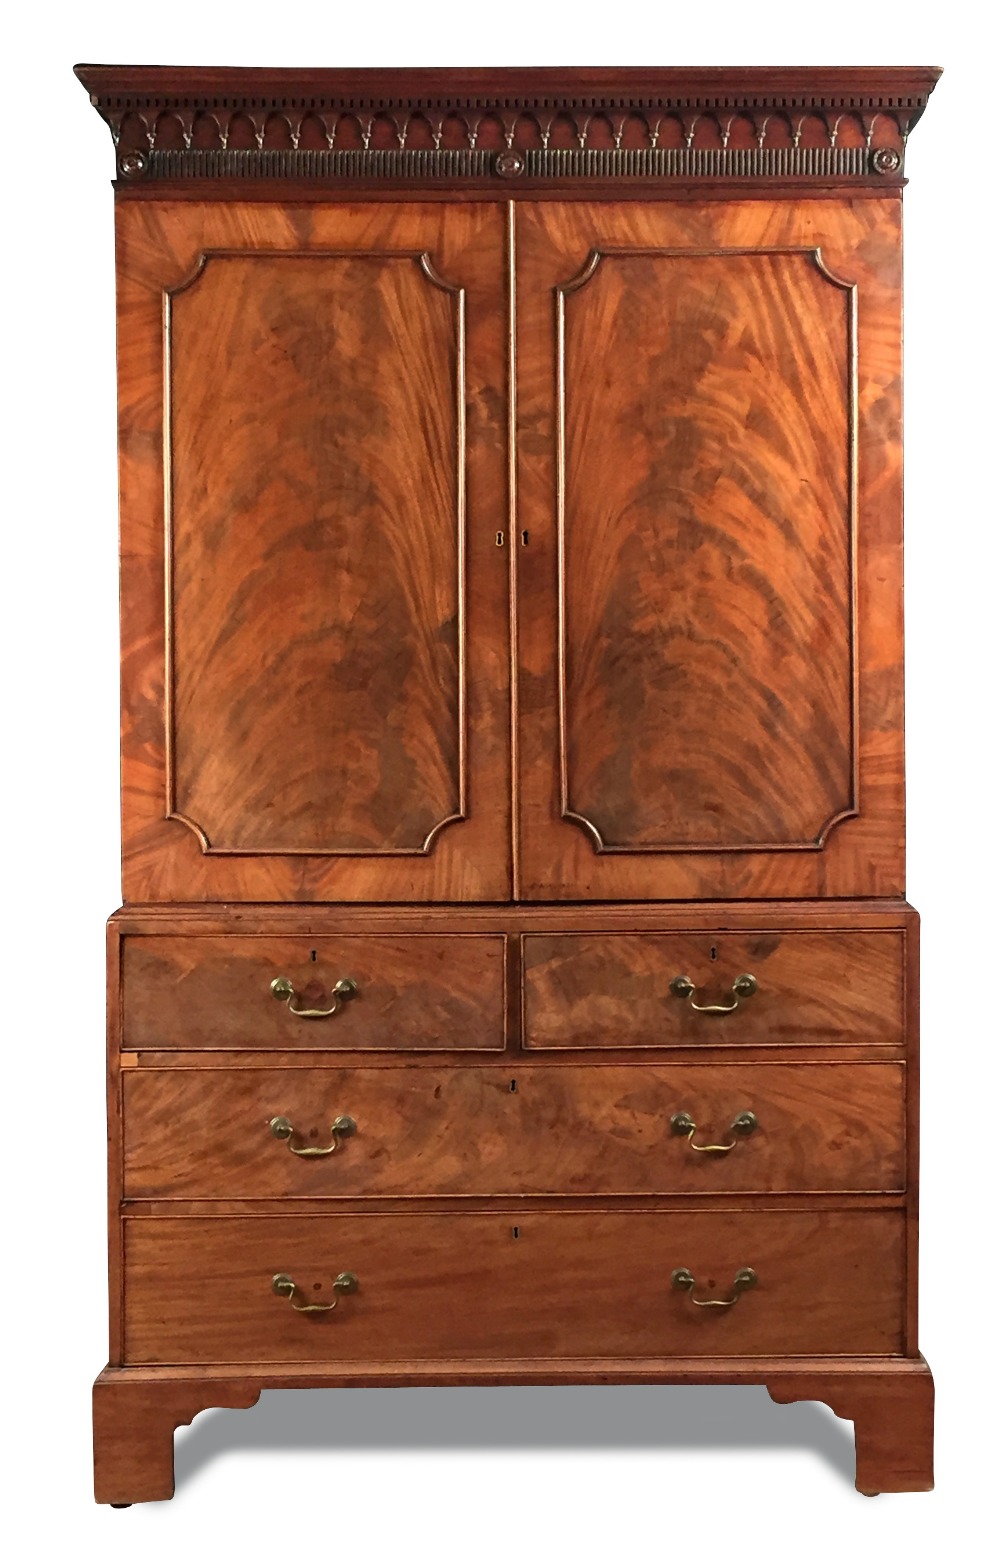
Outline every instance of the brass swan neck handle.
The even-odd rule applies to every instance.
[[[747,1267],[740,1268],[733,1277],[732,1292],[730,1298],[698,1298],[693,1292],[697,1286],[696,1276],[688,1269],[682,1267],[673,1270],[671,1277],[673,1289],[690,1292],[691,1303],[699,1307],[730,1307],[736,1304],[742,1294],[756,1286],[759,1278],[753,1268]]]
[[[740,1007],[740,1001],[754,995],[758,986],[756,978],[751,973],[743,973],[736,977],[731,988],[733,996],[732,1002],[723,1004],[706,1003],[698,1003],[694,996],[698,991],[693,981],[685,975],[674,976],[669,985],[671,993],[675,996],[689,1001],[689,1006],[698,1013],[713,1016],[724,1016],[732,1014]]]
[[[280,976],[274,978],[270,985],[271,994],[276,999],[286,1003],[289,1013],[297,1017],[311,1019],[329,1018],[335,1015],[343,1003],[356,996],[358,989],[357,983],[351,978],[341,978],[333,986],[330,996],[333,1000],[330,1008],[306,1008],[298,1007],[296,1002],[298,995],[291,980],[286,977]]]
[[[330,1146],[300,1146],[292,1142],[295,1131],[294,1125],[287,1116],[280,1115],[270,1119],[269,1128],[275,1138],[288,1143],[288,1148],[291,1153],[303,1158],[327,1156],[336,1152],[342,1139],[352,1136],[357,1130],[357,1124],[352,1117],[345,1115],[336,1117],[329,1128],[333,1137]]]
[[[730,1125],[729,1131],[737,1135],[728,1143],[714,1143],[700,1144],[694,1142],[694,1135],[698,1126],[691,1114],[685,1111],[675,1112],[669,1120],[672,1133],[679,1136],[686,1136],[692,1149],[700,1153],[722,1154],[727,1153],[734,1149],[741,1138],[748,1138],[758,1126],[758,1121],[753,1111],[743,1110],[737,1114]]]
[[[305,1314],[330,1312],[337,1307],[341,1295],[355,1292],[359,1286],[357,1276],[348,1272],[342,1272],[333,1280],[334,1298],[331,1302],[323,1304],[311,1303],[296,1303],[295,1296],[301,1290],[287,1274],[275,1274],[272,1279],[272,1291],[277,1295],[287,1297],[293,1311]]]

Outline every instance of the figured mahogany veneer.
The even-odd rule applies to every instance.
[[[903,1352],[902,1268],[904,1221],[897,1212],[604,1213],[473,1214],[126,1220],[125,1229],[125,1360],[139,1365],[300,1360],[679,1355],[895,1354]],[[760,1281],[729,1308],[700,1308],[670,1282],[673,1269],[687,1266],[700,1277],[699,1298],[728,1297],[734,1274],[749,1264]],[[285,1273],[300,1287],[297,1302],[329,1303],[332,1281],[343,1271],[357,1275],[358,1290],[342,1295],[334,1312],[305,1315],[272,1290],[272,1276]]]
[[[222,1049],[227,1048],[386,1049],[503,1047],[505,1023],[505,941],[501,935],[430,936],[403,933],[385,936],[174,938],[126,939],[123,952],[123,1046],[134,1048]],[[326,1009],[332,1006],[331,990],[343,978],[354,982],[358,991],[328,1018],[297,1018],[287,1001],[275,1000],[270,983],[282,976],[295,986],[295,1007]]]
[[[170,630],[167,699],[170,805],[212,853],[390,856],[425,852],[439,831],[465,816],[465,293],[438,275],[426,253],[397,251],[390,236],[384,249],[287,252],[202,251],[191,274],[168,290],[167,387]]]
[[[855,524],[856,280],[839,279],[816,246],[732,246],[737,233],[720,232],[718,246],[699,250],[689,229],[659,220],[598,236],[607,221],[598,215],[592,249],[579,273],[558,286],[559,497],[562,603],[562,808],[603,853],[807,849],[858,810],[852,552]]]
[[[687,1382],[764,1384],[778,1402],[818,1398],[855,1423],[858,1487],[866,1493],[932,1487],[933,1385],[917,1335],[918,923],[904,899],[901,348],[901,203],[905,147],[939,74],[936,70],[288,71],[79,66],[115,143],[121,548],[123,895],[108,937],[110,1364],[94,1388],[95,1494],[111,1504],[172,1494],[172,1429],[208,1406],[250,1407],[263,1386]]]
[[[904,1186],[904,1070],[901,1064],[776,1064],[758,1062],[665,1068],[511,1065],[507,1068],[256,1069],[242,1072],[128,1070],[123,1075],[124,1193],[127,1199],[215,1199],[530,1194],[900,1191]],[[324,1158],[298,1158],[269,1129],[274,1116],[287,1116],[297,1128],[290,1142],[297,1148],[327,1148],[334,1118],[349,1115],[358,1130]],[[694,1117],[698,1130],[691,1140],[671,1130],[671,1117],[683,1111]],[[732,1132],[732,1121],[750,1109],[758,1127],[745,1137]],[[691,1144],[735,1144],[726,1155],[698,1152]]]
[[[904,946],[901,932],[735,933],[725,930],[715,934],[526,934],[523,941],[524,1039],[529,1047],[646,1047],[688,1045],[805,1045],[819,1043],[901,1043],[904,1030]],[[733,982],[747,972],[756,978],[756,992],[744,999],[733,994]],[[674,994],[669,984],[681,975],[696,983],[697,991],[685,999]],[[736,1008],[724,1017],[702,1014],[692,1004]]]
[[[900,215],[898,201],[790,200],[693,204],[534,204],[517,209],[518,419],[518,519],[532,534],[518,584],[520,832],[520,886],[526,899],[723,899],[903,894],[903,842]]]

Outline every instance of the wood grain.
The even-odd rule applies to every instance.
[[[206,850],[225,853],[329,854],[422,852],[464,809],[464,578],[465,478],[464,292],[445,283],[416,256],[373,250],[354,253],[210,253],[192,277],[168,293],[170,683],[167,694],[171,805],[202,837]]]
[[[508,1069],[406,1067],[375,1070],[131,1071],[124,1076],[124,1190],[126,1199],[172,1199],[543,1194],[894,1191],[904,1186],[903,1065],[781,1065],[756,1063],[661,1069],[513,1066]],[[671,1115],[684,1110],[697,1120],[696,1143],[733,1143],[732,1120],[743,1110],[754,1111],[759,1127],[724,1156],[698,1152],[671,1130]],[[295,1147],[327,1147],[334,1117],[347,1114],[358,1128],[325,1158],[299,1158],[271,1134],[270,1120],[280,1114],[295,1123]]]
[[[901,1349],[903,1216],[893,1211],[856,1213],[821,1210],[813,1213],[527,1213],[516,1216],[477,1214],[129,1220],[126,1224],[126,1359],[131,1363],[201,1363],[351,1359],[764,1354],[896,1354]],[[760,1284],[728,1309],[699,1309],[670,1283],[672,1270],[681,1265],[697,1273],[703,1293],[727,1295],[735,1271],[746,1264],[756,1269]],[[332,1280],[344,1271],[356,1274],[360,1286],[324,1316],[303,1315],[271,1290],[272,1276],[284,1272],[301,1288],[300,1301],[329,1302]]]
[[[827,933],[791,932],[734,933],[723,929],[719,933],[567,934],[526,934],[523,939],[524,1041],[530,1047],[722,1046],[756,1044],[795,1046],[817,1043],[901,1043],[904,1030],[904,947],[902,934],[882,931]],[[733,981],[746,972],[757,978],[757,991],[749,998],[735,999]],[[669,984],[677,976],[687,976],[698,989],[688,1000],[673,995]],[[704,1015],[692,1008],[692,1002],[738,1006],[727,1016]]]
[[[401,933],[397,936],[292,938],[243,936],[226,939],[151,938],[127,940],[123,949],[123,1045],[130,1048],[236,1048],[375,1049],[503,1047],[505,1023],[504,939],[498,935],[435,937]],[[342,977],[356,982],[358,992],[329,1018],[299,1018],[271,994],[271,981],[277,976],[292,980],[300,1007],[331,1008],[331,990]]]
[[[903,870],[899,211],[894,201],[788,200],[650,204],[529,204],[517,208],[518,460],[520,519],[532,538],[520,555],[518,586],[522,894],[529,899],[731,899],[902,894]],[[858,388],[857,714],[857,791],[853,793],[848,293],[819,272],[813,259],[786,250],[820,250],[824,268],[857,291]],[[561,593],[558,296],[595,251],[614,251],[579,289],[566,295],[565,652],[551,601]],[[573,805],[615,844],[647,851],[598,853],[596,832],[562,815]],[[560,670],[565,671],[565,781],[560,759]],[[860,814],[828,828],[857,798]]]
[[[502,212],[496,207],[227,205],[165,202],[118,209],[119,340],[123,678],[123,864],[125,897],[132,900],[508,899],[510,879],[507,556],[494,541],[505,525],[506,422]],[[432,282],[413,256],[423,254],[448,286],[465,288],[464,457],[457,412],[459,298]],[[170,292],[170,457],[164,464],[164,299]],[[173,493],[173,546],[166,545],[165,480]],[[462,467],[470,494],[464,526],[459,508]],[[174,799],[193,824],[166,817]],[[432,831],[464,807],[466,820]],[[468,736],[462,793],[462,723]],[[187,290],[204,254],[215,254]]]
[[[854,600],[854,291],[831,278],[814,251],[625,249],[595,250],[583,271],[559,290],[561,427],[560,502],[562,808],[602,850],[619,852],[816,847],[838,819],[855,812]]]

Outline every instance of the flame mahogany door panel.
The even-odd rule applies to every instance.
[[[648,204],[521,203],[516,215],[519,522],[529,537],[518,549],[520,894],[529,898],[659,899],[891,895],[903,892],[899,202],[818,200]]]
[[[508,563],[495,538],[506,523],[504,212],[495,205],[295,205],[148,201],[118,204],[122,511],[124,866],[126,900],[506,900],[510,894]]]

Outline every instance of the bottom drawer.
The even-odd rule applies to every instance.
[[[757,1355],[889,1355],[903,1351],[903,1213],[898,1210],[714,1212],[621,1211],[567,1212],[177,1217],[130,1219],[125,1224],[125,1359],[127,1363],[193,1363],[436,1359]],[[340,1274],[354,1274],[357,1287],[340,1293],[335,1309],[304,1314],[293,1306],[330,1303]],[[737,1270],[751,1267],[757,1279],[730,1305],[698,1306],[694,1300],[731,1300]],[[689,1270],[696,1282],[691,1289],[673,1278],[674,1270]],[[278,1274],[292,1282],[280,1294],[272,1286]]]

